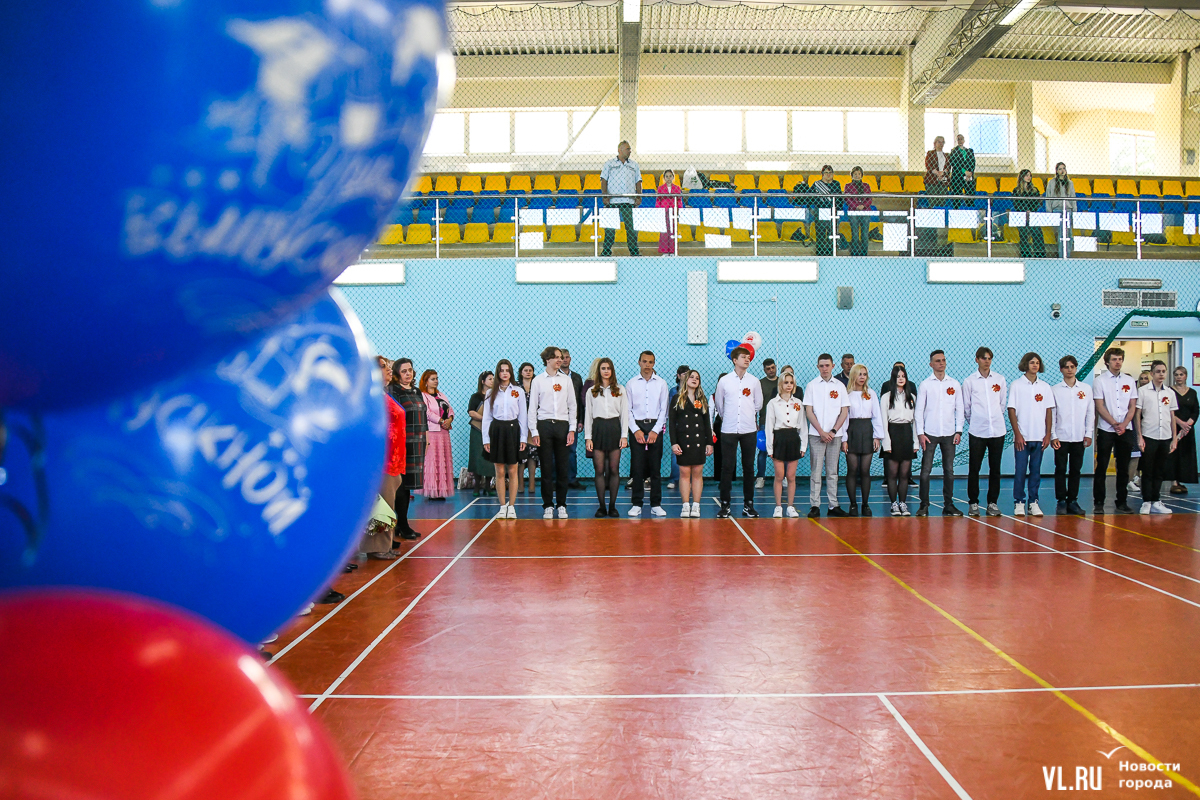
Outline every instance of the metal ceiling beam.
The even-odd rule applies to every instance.
[[[985,0],[965,16],[958,29],[950,38],[939,56],[913,80],[910,89],[911,102],[915,105],[924,106],[932,102],[966,70],[987,53],[1013,26],[1000,24],[1019,4],[1029,8],[1032,4],[1027,0]]]

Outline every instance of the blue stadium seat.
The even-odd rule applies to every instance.
[[[468,219],[470,208],[461,206],[457,207],[452,206],[446,210],[443,220],[444,223],[453,223],[461,226],[465,226],[469,220]]]
[[[738,204],[738,199],[733,189],[721,188],[717,188],[712,199],[712,205],[716,208],[735,208]]]
[[[416,220],[417,224],[433,224],[433,220],[435,215],[435,205],[431,203],[431,204],[417,209]]]
[[[698,191],[685,196],[685,203],[688,207],[699,208],[709,208],[713,207],[713,203],[712,199],[707,192]]]
[[[789,190],[781,189],[769,189],[765,199],[766,205],[775,208],[785,208],[790,206],[790,201],[787,195]]]

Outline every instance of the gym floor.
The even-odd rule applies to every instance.
[[[334,585],[347,599],[301,618],[270,647],[274,663],[310,703],[342,749],[364,800],[404,798],[687,798],[1021,798],[1078,786],[1098,797],[1127,796],[1117,781],[1162,780],[1155,797],[1200,795],[1200,648],[1200,546],[1196,496],[1168,497],[1172,516],[1053,516],[1052,488],[1043,481],[1044,518],[1012,518],[1011,482],[1005,480],[999,518],[892,518],[876,481],[872,518],[771,520],[770,484],[755,495],[761,518],[716,520],[715,486],[706,485],[702,519],[679,519],[678,495],[667,491],[666,518],[594,520],[594,493],[572,492],[569,520],[542,521],[539,497],[519,495],[519,520],[495,519],[494,497],[414,503],[414,527],[425,533],[394,562],[366,561]],[[958,482],[956,503],[965,511],[965,482]],[[1090,502],[1091,482],[1085,478],[1080,497]]]

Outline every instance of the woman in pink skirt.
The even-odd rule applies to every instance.
[[[428,429],[422,495],[431,500],[444,500],[454,492],[455,484],[450,433],[454,416],[454,411],[445,395],[438,390],[438,376],[435,370],[427,370],[422,374],[419,385],[427,410]]]
[[[674,183],[674,174],[672,170],[666,170],[662,176],[662,183],[657,190],[658,196],[656,203],[657,208],[667,209],[667,232],[660,235],[658,251],[661,255],[675,254],[675,224],[672,220],[670,209],[679,209],[682,205],[682,189]]]

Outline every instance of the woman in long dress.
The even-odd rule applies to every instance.
[[[405,423],[404,471],[400,486],[396,492],[393,508],[397,516],[396,533],[401,539],[412,540],[422,536],[410,526],[408,515],[412,492],[422,489],[427,441],[426,405],[420,390],[415,384],[415,371],[411,359],[401,358],[392,364],[392,381],[388,386],[388,393],[403,410]]]
[[[435,370],[426,370],[421,376],[420,387],[427,410],[426,414],[428,425],[426,459],[421,493],[430,500],[442,501],[453,494],[455,489],[450,432],[454,416],[454,411],[447,398],[438,388],[438,376]]]
[[[1184,484],[1198,482],[1195,423],[1200,414],[1200,401],[1195,390],[1188,386],[1188,370],[1181,366],[1174,369],[1172,389],[1176,392],[1179,408],[1175,413],[1180,438],[1175,451],[1168,463],[1167,477],[1174,481],[1169,491],[1174,495],[1188,494]]]
[[[671,209],[678,210],[682,205],[682,189],[674,183],[674,174],[672,170],[666,170],[662,176],[662,183],[657,190],[658,195],[655,207],[667,210],[667,232],[660,234],[658,252],[662,255],[670,255],[675,253],[676,244],[675,239],[675,228],[676,224],[671,218]]]

